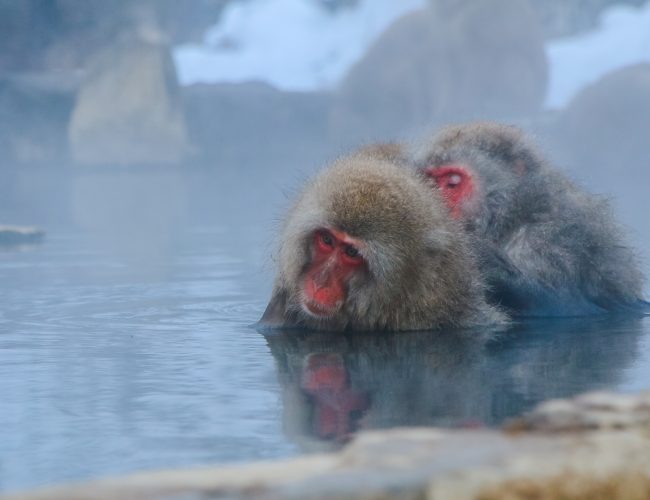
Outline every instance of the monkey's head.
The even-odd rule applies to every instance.
[[[306,188],[290,212],[281,237],[275,297],[282,304],[270,304],[262,320],[280,321],[316,329],[392,330],[419,329],[436,326],[436,314],[443,314],[437,301],[446,301],[444,312],[465,308],[468,302],[459,296],[460,288],[469,286],[470,278],[455,276],[466,263],[462,233],[448,217],[442,201],[432,194],[417,173],[365,154],[359,154],[339,161],[316,177]]]
[[[464,125],[451,126],[442,130],[427,147],[422,159],[417,160],[418,165],[436,188],[441,191],[453,217],[463,221],[469,228],[481,231],[497,231],[513,217],[519,217],[529,191],[522,181],[529,180],[542,168],[544,161],[535,148],[518,128],[489,122],[481,122]]]

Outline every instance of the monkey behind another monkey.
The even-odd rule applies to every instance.
[[[516,128],[489,122],[446,127],[430,142],[421,158],[415,162],[444,196],[453,218],[461,221],[473,236],[490,289],[491,302],[501,305],[515,316],[580,316],[619,311],[648,312],[648,304],[641,298],[644,280],[636,254],[627,241],[622,227],[615,221],[610,207],[605,199],[587,193],[575,185],[562,173],[551,167],[525,135]]]
[[[280,238],[277,275],[271,300],[261,320],[263,324],[274,326],[292,326],[324,330],[416,330],[449,327],[467,327],[505,322],[505,316],[496,308],[486,303],[484,286],[465,233],[457,222],[450,219],[442,199],[430,190],[417,173],[376,155],[362,152],[337,161],[308,184],[287,216]]]

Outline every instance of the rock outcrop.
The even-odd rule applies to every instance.
[[[279,90],[268,84],[259,82],[249,82],[237,84],[197,84],[183,89],[183,97],[191,140],[196,149],[195,160],[202,164],[238,165],[242,163],[250,163],[259,167],[261,172],[270,173],[276,168],[288,165],[302,164],[318,165],[326,155],[337,149],[327,142],[327,115],[331,97],[325,93],[288,92]]]
[[[78,82],[75,74],[57,75],[8,74],[0,78],[0,161],[2,165],[15,164],[61,165],[68,162],[68,154],[66,128],[74,103]]]
[[[650,62],[627,67],[611,72],[579,93],[560,114],[557,129],[558,140],[576,165],[581,165],[592,174],[602,172],[610,178],[613,165],[624,165],[626,172],[644,174],[647,170],[648,156],[648,134],[642,132],[650,130]]]
[[[6,497],[5,500],[104,499],[122,498],[137,499],[219,498],[290,499],[468,499],[575,499],[598,498],[635,500],[650,498],[650,392],[634,396],[605,393],[593,393],[570,400],[546,402],[529,414],[509,424],[504,431],[483,430],[401,429],[363,433],[349,446],[337,454],[314,455],[287,461],[211,469],[143,473],[127,477],[93,482],[78,486],[54,488],[26,494]]]
[[[69,127],[69,140],[72,159],[79,164],[104,165],[179,164],[190,150],[187,134],[184,113],[174,67],[168,47],[157,40],[130,34],[107,48],[97,56],[79,92]]]
[[[470,1],[439,1],[428,8],[408,14],[395,22],[375,43],[349,73],[340,86],[332,115],[332,128],[337,137],[348,138],[351,142],[403,137],[437,124],[474,119],[512,119],[537,113],[541,108],[547,82],[547,68],[541,25],[526,0]]]

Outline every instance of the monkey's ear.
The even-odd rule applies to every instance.
[[[285,320],[287,293],[285,289],[275,289],[265,311],[262,316],[259,322],[261,325],[271,327],[284,325]]]

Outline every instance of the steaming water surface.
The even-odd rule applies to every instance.
[[[116,251],[111,231],[97,238],[82,228],[89,211],[83,210],[75,229],[50,230],[47,241],[38,247],[0,251],[0,492],[142,470],[289,456],[308,451],[336,448],[358,429],[408,425],[491,426],[534,405],[539,400],[600,388],[632,390],[650,386],[650,318],[615,318],[542,322],[519,325],[506,332],[471,331],[464,334],[409,333],[397,335],[334,335],[294,331],[263,335],[251,326],[263,312],[271,280],[266,233],[242,221],[237,205],[230,205],[223,190],[219,214],[210,217],[223,225],[192,226],[174,231],[174,238],[156,238],[159,254],[146,247],[127,254]],[[91,219],[101,219],[101,189],[90,196],[95,209]],[[85,193],[93,190],[83,180],[78,189]],[[258,198],[251,193],[245,203],[257,203]]]
[[[21,253],[0,253],[0,276],[3,307],[0,317],[0,429],[0,484],[3,490],[161,466],[271,457],[293,453],[294,447],[281,435],[280,406],[274,364],[263,337],[248,326],[256,320],[263,303],[236,286],[244,269],[241,260],[224,254],[204,240],[199,231],[192,242],[204,251],[183,250],[155,275],[149,265],[145,274],[98,252],[85,251],[80,235],[52,236],[45,245]]]

